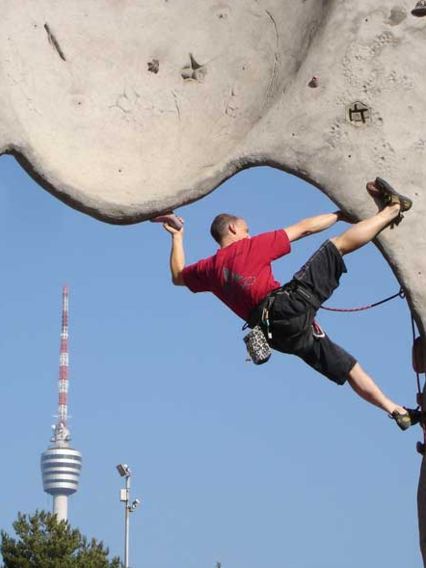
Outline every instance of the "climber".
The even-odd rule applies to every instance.
[[[218,215],[212,223],[211,234],[220,247],[214,256],[185,267],[182,219],[170,213],[158,219],[172,236],[170,265],[173,284],[180,286],[186,286],[193,292],[211,292],[252,327],[263,324],[262,315],[264,306],[268,303],[271,337],[267,340],[273,349],[298,356],[310,366],[337,384],[342,385],[347,381],[355,392],[365,400],[387,412],[403,431],[420,420],[420,414],[417,410],[407,409],[395,403],[385,395],[352,355],[336,344],[324,333],[314,333],[312,327],[317,310],[328,299],[339,284],[340,277],[346,270],[343,256],[358,249],[372,240],[385,228],[401,221],[403,212],[411,208],[412,202],[392,189],[383,179],[377,178],[375,182],[368,182],[367,190],[380,206],[380,211],[374,216],[355,224],[343,233],[326,241],[294,276],[290,282],[282,286],[273,277],[271,262],[291,252],[291,243],[312,234],[326,230],[339,221],[351,222],[342,211],[307,218],[289,227],[251,237],[245,220],[229,214]]]

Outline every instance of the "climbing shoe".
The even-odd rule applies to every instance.
[[[419,0],[416,5],[414,9],[411,11],[412,15],[418,17],[422,17],[426,16],[426,0]]]
[[[398,193],[392,188],[388,182],[379,177],[377,177],[374,183],[375,186],[378,190],[380,199],[382,200],[385,205],[391,205],[396,203],[400,204],[401,210],[400,208],[401,213],[407,211],[411,208],[413,203],[411,199]]]
[[[377,199],[385,206],[392,205],[398,203],[400,206],[400,213],[393,221],[390,226],[392,228],[400,223],[404,217],[402,213],[409,210],[412,206],[413,203],[411,199],[395,191],[384,179],[377,177],[375,181],[367,183],[367,190],[371,196]]]
[[[419,423],[421,418],[421,413],[419,410],[411,409],[406,409],[406,413],[402,414],[395,410],[388,416],[395,421],[400,429],[404,431],[406,430],[411,426],[415,425]]]
[[[179,217],[172,212],[169,212],[162,215],[156,217],[150,220],[151,222],[156,223],[161,223],[166,224],[178,231],[182,228],[183,224],[183,219]]]

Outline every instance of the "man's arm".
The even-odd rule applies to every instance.
[[[340,211],[332,213],[319,215],[305,219],[295,224],[284,229],[290,241],[292,242],[305,237],[325,230],[331,227],[338,221],[342,220],[350,222],[348,218]]]
[[[172,243],[170,259],[170,267],[173,284],[177,286],[184,286],[185,284],[182,277],[182,271],[185,266],[185,258],[183,242],[183,228],[177,230],[169,225],[164,223],[164,227],[171,235],[172,239]]]

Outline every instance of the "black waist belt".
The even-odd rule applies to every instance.
[[[272,307],[277,296],[283,294],[287,295],[289,297],[295,295],[304,300],[317,310],[321,305],[321,303],[303,284],[296,280],[292,280],[292,281],[279,288],[272,291],[252,310],[245,326],[252,329],[261,322],[262,316],[265,309],[269,311]]]

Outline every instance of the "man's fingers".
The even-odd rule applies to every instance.
[[[171,211],[166,213],[165,213],[151,219],[150,221],[154,223],[159,223],[166,224],[172,227],[178,231],[182,228],[183,223],[183,219],[179,217]]]
[[[178,232],[172,226],[166,223],[163,223],[162,225],[164,229],[168,232],[173,233]]]
[[[184,231],[182,226],[180,229],[176,229],[176,228],[167,223],[163,223],[163,228],[168,232],[171,234],[176,234]]]

